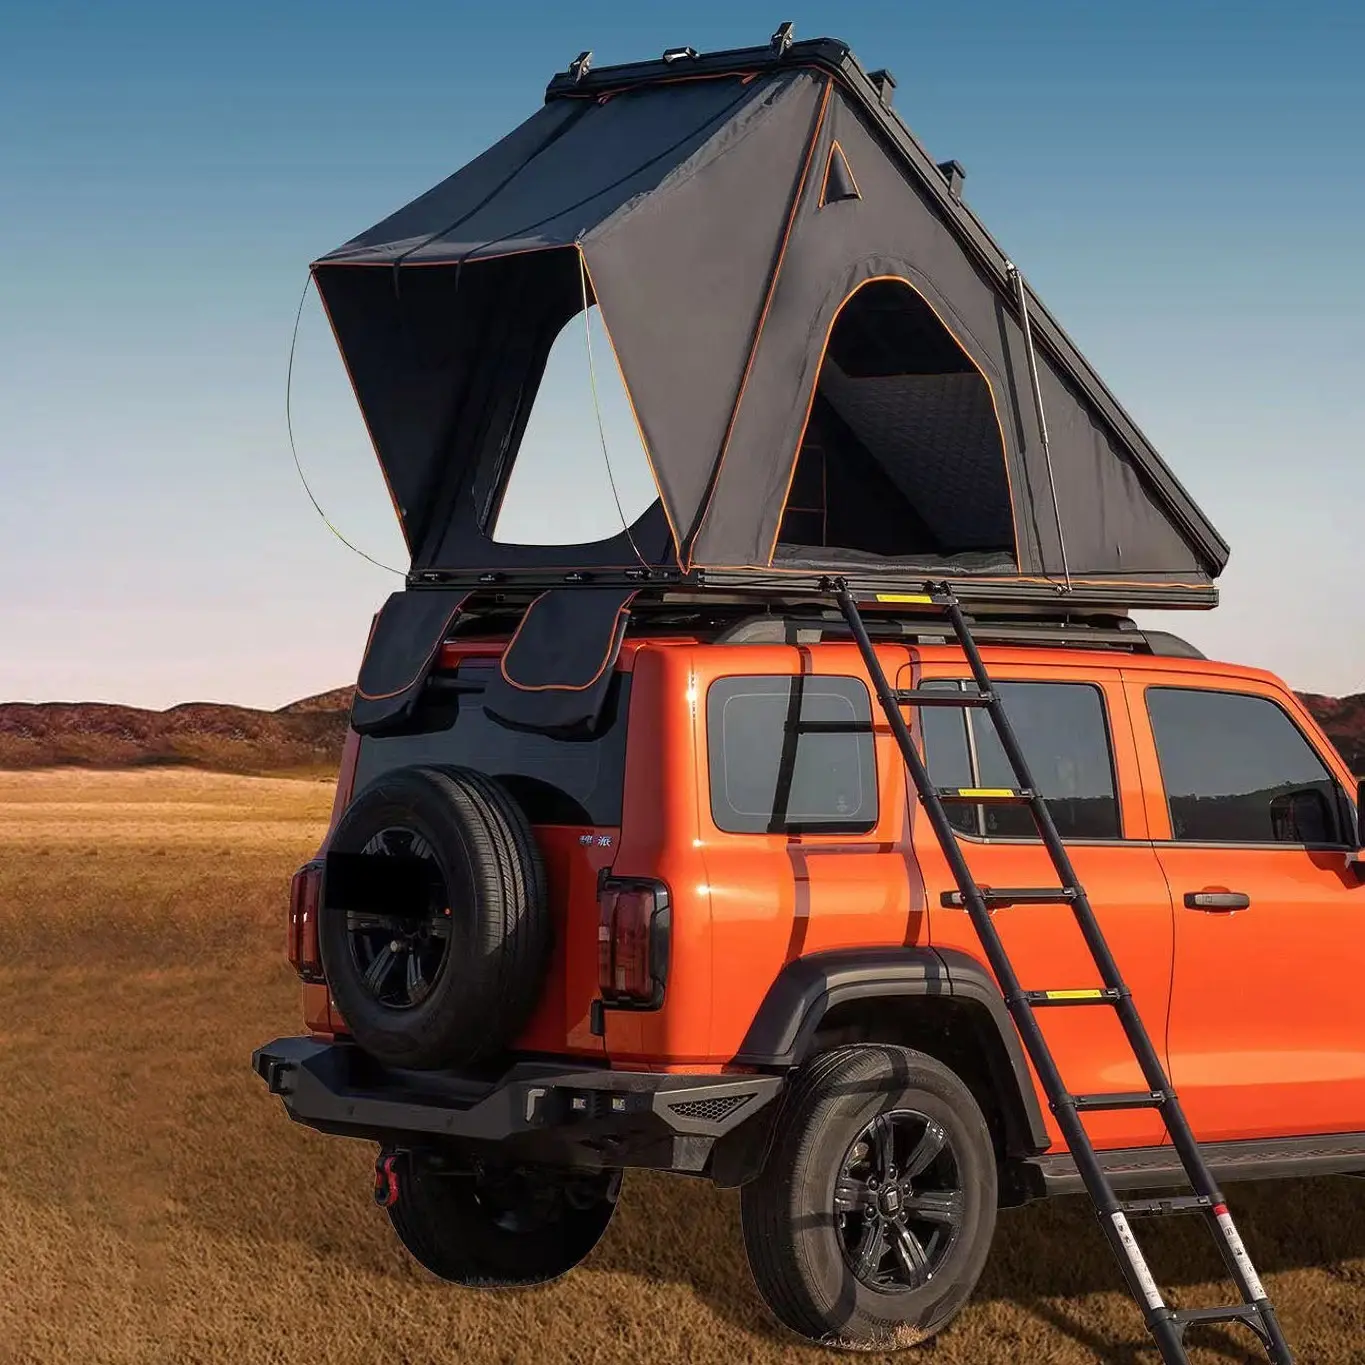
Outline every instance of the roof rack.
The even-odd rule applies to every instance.
[[[709,593],[686,598],[640,596],[633,607],[628,631],[629,635],[677,634],[698,635],[715,644],[771,644],[808,645],[848,636],[848,626],[838,611],[809,608],[756,610],[753,597],[736,596],[721,601]],[[1132,619],[1122,614],[1081,615],[1073,612],[1048,616],[1009,610],[970,617],[974,638],[989,644],[1126,651],[1157,656],[1202,659],[1207,657],[1188,641],[1167,631],[1140,629]],[[951,643],[951,633],[936,616],[883,610],[867,610],[863,620],[872,637],[924,645]],[[494,599],[464,615],[451,638],[510,634],[521,619],[526,603]]]
[[[1142,631],[1130,618],[1120,617],[1107,624],[1073,619],[1004,621],[1000,620],[973,621],[973,637],[983,643],[1092,649],[1115,649],[1161,656],[1201,659],[1205,657],[1195,646],[1175,635],[1161,631]],[[849,626],[835,613],[812,616],[750,615],[718,633],[713,644],[757,644],[761,643],[816,644],[832,637],[848,637]],[[920,644],[952,644],[952,634],[940,621],[921,619],[879,619],[869,615],[864,621],[870,636]]]

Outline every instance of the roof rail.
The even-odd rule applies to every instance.
[[[1206,657],[1190,643],[1165,631],[1142,631],[1127,617],[1118,617],[1101,624],[1074,620],[973,621],[973,636],[982,643],[1123,650],[1160,656],[1201,659]],[[713,644],[816,644],[831,636],[846,637],[848,626],[838,617],[751,614],[722,629],[713,639]],[[883,619],[866,617],[867,632],[875,638],[889,638],[920,644],[951,643],[951,629],[935,619]]]

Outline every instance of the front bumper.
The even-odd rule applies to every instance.
[[[759,1074],[702,1076],[618,1071],[559,1063],[520,1062],[493,1080],[383,1068],[351,1044],[329,1043],[307,1037],[285,1037],[264,1045],[253,1053],[253,1066],[294,1120],[326,1133],[413,1144],[443,1142],[500,1149],[500,1156],[587,1168],[639,1166],[697,1173],[706,1172],[717,1145],[766,1112],[784,1085],[781,1076]]]

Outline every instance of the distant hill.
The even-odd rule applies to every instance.
[[[300,700],[274,711],[211,703],[184,703],[161,712],[105,703],[0,703],[0,769],[15,769],[73,765],[102,768],[160,765],[184,765],[230,772],[260,774],[319,774],[335,771],[347,725],[352,688],[346,687]]]
[[[1344,758],[1358,776],[1365,777],[1365,692],[1341,698],[1332,698],[1311,694],[1301,694],[1301,698],[1336,745]]]
[[[0,770],[73,765],[106,768],[172,764],[243,773],[325,773],[335,769],[346,729],[353,688],[343,687],[296,701],[273,712],[213,703],[185,703],[160,712],[104,703],[0,703]],[[1303,699],[1356,773],[1365,776],[1365,692],[1340,699],[1305,694]]]

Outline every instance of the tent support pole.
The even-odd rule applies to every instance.
[[[1018,303],[1041,441],[1045,460],[1067,591],[1071,592],[1072,584],[1064,534],[1061,521],[1055,479],[1050,452],[1050,444],[1032,335],[1025,283],[1021,273],[1011,260],[1006,263],[1007,272],[1014,286]]]

